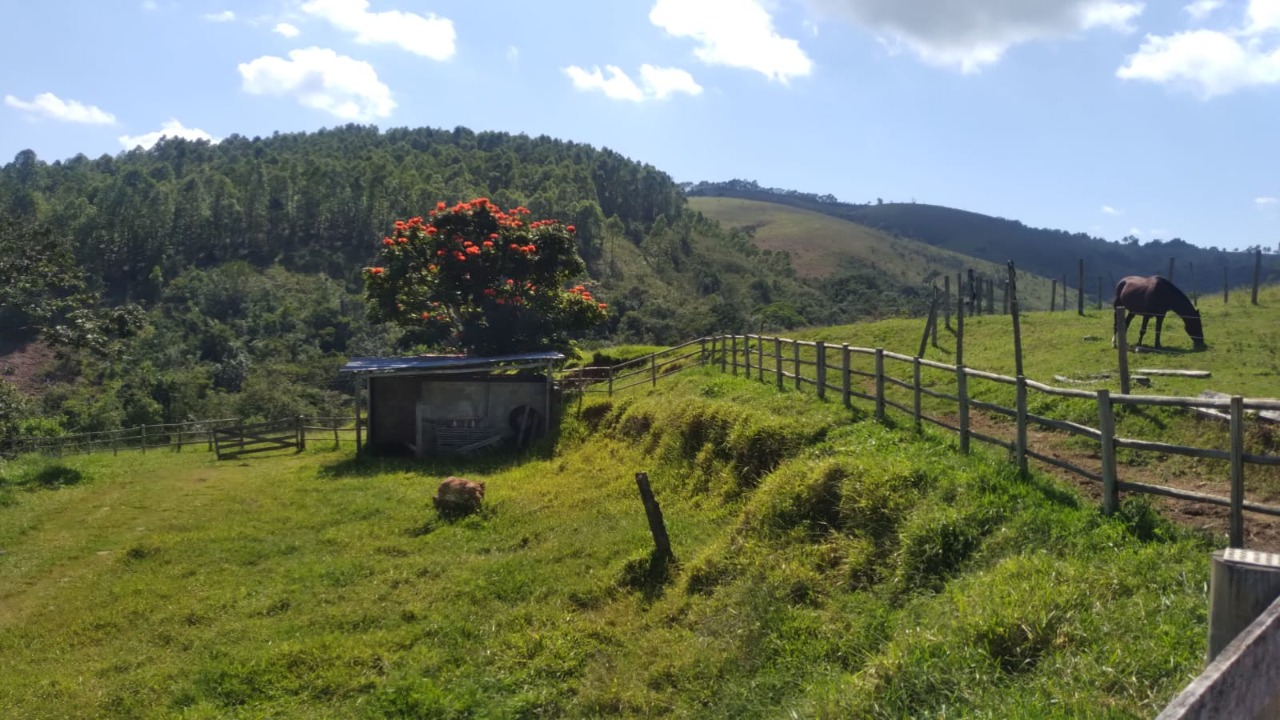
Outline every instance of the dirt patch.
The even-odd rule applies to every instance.
[[[1191,470],[1182,466],[1175,467],[1162,457],[1142,466],[1121,465],[1118,469],[1119,480],[1174,488],[1222,497],[1229,497],[1229,479],[1225,468],[1217,472]],[[1230,525],[1228,508],[1186,500],[1147,495],[1166,518],[1181,525],[1210,533],[1226,545]],[[1030,449],[1097,474],[1101,473],[1101,460],[1097,449],[1087,450],[1072,446],[1068,434],[1029,426],[1027,443]],[[1246,511],[1244,521],[1245,547],[1258,551],[1280,552],[1280,518]],[[1029,462],[1038,468],[1080,489],[1083,494],[1100,504],[1102,496],[1100,484],[1071,472],[1030,458]],[[1017,431],[1011,422],[976,412],[970,415],[970,426],[973,431],[1012,442]],[[947,423],[956,424],[956,418],[947,418]]]
[[[32,397],[40,395],[47,384],[43,378],[45,371],[53,367],[55,360],[54,352],[48,345],[39,340],[22,342],[4,341],[0,340],[0,378],[14,386],[25,395]]]

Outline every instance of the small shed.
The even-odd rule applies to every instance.
[[[357,406],[361,387],[367,387],[367,445],[375,451],[391,454],[411,453],[419,457],[448,453],[463,453],[508,441],[523,445],[545,434],[552,416],[553,367],[565,357],[558,352],[538,352],[492,357],[437,355],[393,358],[364,357],[351,359],[340,371],[357,375]]]

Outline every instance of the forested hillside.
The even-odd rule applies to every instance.
[[[1109,281],[1130,274],[1167,274],[1170,258],[1175,258],[1175,281],[1185,289],[1205,293],[1222,291],[1225,267],[1231,286],[1252,283],[1255,259],[1252,252],[1234,252],[1191,244],[1181,239],[1154,239],[1145,243],[1131,236],[1115,243],[1079,232],[1029,227],[1020,222],[947,207],[926,204],[883,202],[860,204],[843,203],[831,195],[819,195],[762,187],[753,181],[735,180],[727,182],[704,182],[684,186],[688,196],[729,197],[773,202],[818,212],[987,261],[1001,263],[1013,260],[1022,270],[1052,278],[1066,275],[1069,286],[1077,285],[1077,262],[1082,257],[1086,263],[1086,292],[1095,291],[1097,276],[1105,276]],[[1280,278],[1280,257],[1263,248],[1263,280]],[[1211,247],[1219,239],[1205,238],[1200,242]]]
[[[12,430],[18,417],[29,431],[89,430],[226,415],[262,417],[333,412],[343,401],[335,370],[348,355],[404,351],[393,331],[369,324],[360,276],[396,219],[423,214],[438,203],[486,197],[502,207],[527,206],[535,216],[573,222],[593,293],[610,305],[610,320],[587,338],[666,343],[713,331],[794,327],[920,310],[924,294],[859,269],[826,281],[798,279],[785,253],[761,252],[742,233],[733,233],[687,208],[683,191],[665,173],[605,149],[543,137],[429,128],[387,130],[353,125],[311,133],[279,134],[266,138],[229,137],[217,143],[168,139],[147,150],[47,162],[26,150],[0,170],[0,381],[18,376],[14,351],[35,342],[57,348],[60,364],[20,390],[0,384],[0,412]]]

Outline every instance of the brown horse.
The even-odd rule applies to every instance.
[[[1183,319],[1185,329],[1198,351],[1206,348],[1200,314],[1188,297],[1169,280],[1160,276],[1126,276],[1117,283],[1113,306],[1126,308],[1125,331],[1136,315],[1142,315],[1142,324],[1137,345],[1141,346],[1150,318],[1156,317],[1155,342],[1154,347],[1159,348],[1163,321],[1166,313],[1173,312]],[[1113,348],[1117,342],[1113,334]]]

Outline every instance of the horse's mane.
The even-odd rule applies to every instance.
[[[1180,315],[1187,315],[1198,314],[1198,311],[1188,296],[1170,280],[1157,274],[1154,278],[1157,285],[1165,288],[1177,302],[1170,302],[1170,309]]]

